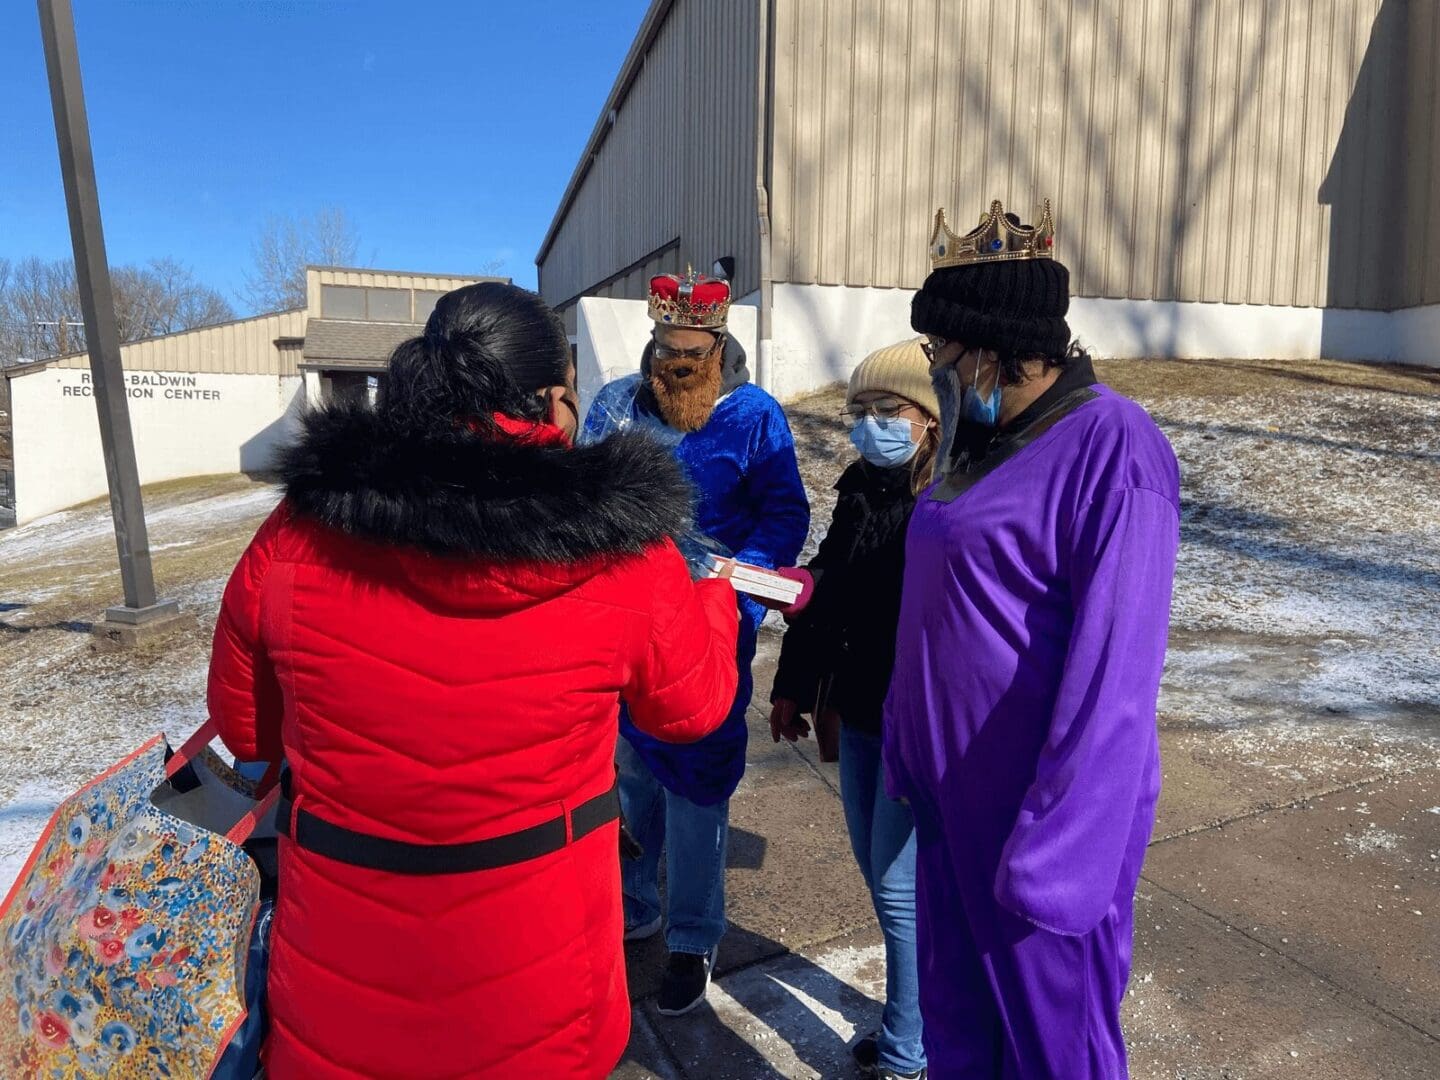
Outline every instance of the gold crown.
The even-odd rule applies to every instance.
[[[657,323],[688,329],[722,329],[726,327],[732,299],[728,282],[697,273],[689,266],[684,275],[659,275],[651,280],[648,302],[649,317]]]
[[[1043,205],[1038,225],[1028,227],[1011,222],[998,199],[992,202],[988,213],[982,215],[976,228],[962,236],[955,235],[947,225],[944,207],[937,211],[934,230],[930,240],[931,271],[943,268],[985,262],[1054,257],[1054,224],[1048,198]]]

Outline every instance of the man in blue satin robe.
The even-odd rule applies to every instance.
[[[643,427],[671,446],[696,487],[696,530],[744,562],[770,568],[794,565],[808,533],[809,508],[788,423],[776,399],[750,382],[744,349],[725,331],[731,299],[728,282],[690,274],[657,276],[650,284],[649,313],[656,327],[642,357],[640,372],[604,386],[587,415],[584,439],[597,439],[624,427]],[[664,925],[670,956],[656,1007],[664,1015],[682,1015],[704,1000],[725,926],[724,877],[729,801],[744,772],[747,728],[745,718],[752,692],[751,667],[764,608],[742,594],[738,656],[740,687],[726,723],[708,738],[682,747],[665,744],[637,730],[623,713],[618,757],[622,809],[629,828],[645,854],[622,865],[627,941],[650,937]],[[666,852],[667,910],[662,914],[658,883],[661,852]]]

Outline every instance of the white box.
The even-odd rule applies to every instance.
[[[803,590],[802,584],[773,571],[745,563],[735,562],[729,579],[736,590],[752,596],[780,602],[785,605],[794,604]],[[710,555],[708,562],[708,577],[717,579],[732,561],[716,555]]]

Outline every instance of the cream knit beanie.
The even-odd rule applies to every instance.
[[[939,406],[929,372],[929,362],[917,338],[878,349],[868,356],[855,368],[850,379],[847,394],[847,404],[853,403],[858,394],[868,392],[887,392],[904,398],[916,404],[932,418],[939,421]]]

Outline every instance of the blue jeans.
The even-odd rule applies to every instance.
[[[662,914],[658,880],[661,852],[665,851],[668,907],[665,943],[671,952],[708,955],[725,933],[724,878],[728,832],[728,800],[712,806],[700,806],[664,789],[626,739],[620,738],[617,749],[621,806],[628,829],[645,851],[639,860],[621,860],[626,928],[649,924]]]
[[[880,1065],[905,1073],[916,1072],[927,1064],[922,1039],[916,935],[916,840],[912,813],[906,805],[887,797],[884,785],[880,739],[842,726],[840,745],[840,771],[842,802],[851,843],[859,868],[869,889],[885,943],[886,961],[886,998],[879,1035]]]

